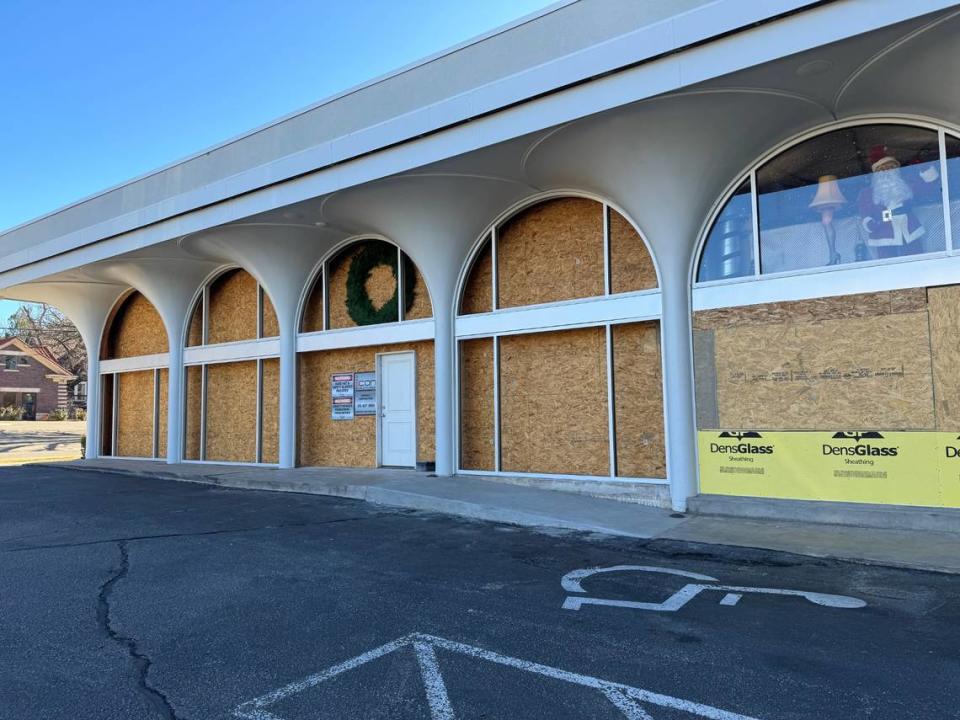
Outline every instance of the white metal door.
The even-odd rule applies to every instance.
[[[415,467],[416,459],[415,356],[413,352],[382,354],[379,358],[380,430],[378,434],[380,445],[380,463],[385,466],[404,467]]]

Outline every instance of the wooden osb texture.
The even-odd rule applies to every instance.
[[[598,475],[609,475],[608,420],[606,370],[605,329],[600,327],[565,331],[509,336],[500,338],[501,459],[502,471]]]
[[[264,291],[262,294],[263,298],[262,307],[262,337],[266,338],[279,337],[279,325],[275,309],[268,294]]]
[[[202,366],[187,366],[185,370],[186,400],[184,409],[185,415],[184,430],[185,428],[184,458],[190,460],[200,460],[201,439],[202,399]]]
[[[138,457],[149,458],[153,456],[154,398],[154,370],[135,371],[116,374],[118,384],[117,455],[124,457]]]
[[[262,463],[277,463],[279,459],[278,443],[279,442],[279,359],[264,359],[262,367],[262,434],[261,445]]]
[[[615,210],[610,207],[609,215],[610,270],[611,276],[611,293],[620,293],[657,288],[658,283],[653,260],[643,240],[629,221]]]
[[[504,308],[604,295],[603,205],[595,201],[581,198],[562,198],[544,202],[524,210],[501,226],[497,240],[498,306]]]
[[[257,339],[258,283],[248,272],[241,269],[235,269],[220,275],[210,286],[209,295],[208,343],[212,344]]]
[[[256,360],[208,365],[207,371],[206,446],[206,459],[210,461],[241,462],[256,462]]]
[[[493,338],[483,338],[460,341],[460,465],[462,469],[495,471],[494,415],[494,373]]]
[[[487,239],[477,254],[467,278],[462,295],[459,314],[463,315],[490,312],[492,308],[492,260],[491,241]]]
[[[168,428],[169,374],[167,368],[161,368],[158,373],[158,418],[157,449],[156,456],[161,458],[166,456],[167,452],[167,436]]]
[[[310,332],[322,331],[324,322],[323,287],[322,277],[318,275],[314,282],[304,308],[301,323],[301,332],[305,333]]]
[[[196,303],[191,314],[190,323],[186,343],[188,347],[199,346],[203,344],[203,302],[201,297]]]
[[[376,416],[362,416],[349,421],[332,421],[331,416],[330,391],[330,375],[339,372],[360,372],[376,370],[376,353],[412,350],[416,352],[417,416],[417,462],[433,461],[435,457],[435,411],[434,350],[432,341],[342,349],[321,352],[301,353],[299,357],[299,464],[309,466],[376,467]]]
[[[934,394],[936,406],[937,426],[939,430],[960,432],[960,285],[930,288],[928,292],[929,319],[933,360]]]
[[[405,310],[405,319],[410,320],[419,319],[423,319],[432,317],[432,306],[427,286],[422,275],[414,265],[413,278],[413,300],[409,309]]]
[[[658,322],[646,322],[613,326],[612,331],[615,423],[616,433],[617,475],[623,477],[666,478],[661,360]]]
[[[935,428],[930,343],[924,289],[919,289],[732,309],[698,314],[695,323],[699,330],[713,332],[717,411],[722,429],[757,429],[780,430],[849,429],[923,430]],[[697,343],[704,349],[710,343]]]
[[[117,309],[112,318],[102,359],[110,359],[140,356],[168,352],[168,346],[166,330],[159,314],[151,303],[140,292],[132,292]]]

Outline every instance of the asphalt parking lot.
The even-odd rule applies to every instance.
[[[199,485],[34,467],[0,469],[0,718],[255,718],[262,720],[313,718],[628,718],[633,719],[960,718],[960,577],[828,561],[766,551],[528,530],[324,497],[223,489]]]

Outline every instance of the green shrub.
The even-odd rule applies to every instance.
[[[87,438],[84,434],[80,439],[81,454],[81,458],[86,458],[86,442]]]
[[[47,419],[51,421],[63,421],[67,420],[68,416],[68,410],[61,408],[57,408],[49,413]]]
[[[75,408],[73,412],[73,416],[75,420],[81,421],[85,421],[87,416],[87,411],[83,408]]]

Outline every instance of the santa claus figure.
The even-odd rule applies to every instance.
[[[870,156],[872,174],[870,186],[862,192],[859,200],[861,221],[866,234],[866,244],[876,258],[887,258],[914,254],[923,252],[923,243],[921,239],[925,234],[925,230],[915,211],[915,196],[924,192],[919,183],[928,184],[936,182],[940,176],[936,168],[931,166],[912,177],[913,185],[904,177],[900,162],[883,146],[872,148]]]

